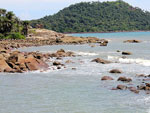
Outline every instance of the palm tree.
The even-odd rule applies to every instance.
[[[29,21],[24,21],[22,22],[23,28],[23,30],[22,31],[25,36],[29,35],[28,34],[28,29]]]

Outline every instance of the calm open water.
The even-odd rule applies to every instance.
[[[66,58],[59,62],[64,62],[69,59],[71,59],[74,63],[69,64],[65,64],[67,68],[59,70],[50,70],[42,73],[38,72],[30,72],[22,74],[8,74],[0,73],[0,113],[150,113],[150,95],[145,94],[145,92],[141,90],[140,94],[135,94],[127,90],[121,91],[115,91],[109,90],[113,87],[115,87],[119,84],[124,84],[130,86],[135,86],[141,83],[142,78],[137,78],[135,74],[150,74],[150,32],[126,32],[124,33],[99,33],[77,34],[71,34],[77,36],[91,36],[108,39],[110,41],[107,47],[100,47],[97,43],[95,48],[93,48],[87,44],[83,45],[69,45],[47,46],[38,47],[22,48],[19,50],[26,51],[31,51],[52,52],[56,51],[62,48],[68,51],[70,50],[75,52],[78,55],[83,55],[72,58]],[[104,65],[91,62],[94,58],[98,58],[98,57],[109,60],[119,62],[117,63],[108,64]],[[118,82],[117,79],[120,76],[125,76],[133,78],[133,85],[130,85],[127,83]],[[131,56],[127,56],[127,59],[121,59],[122,54],[116,52],[117,50],[124,51],[129,51],[133,53]],[[107,71],[116,68],[123,70],[123,74],[119,75],[111,74]],[[123,43],[123,40],[134,39],[142,40],[142,43],[136,44],[127,43]],[[105,75],[111,76],[116,80],[112,81],[100,81],[101,77]],[[72,68],[76,68],[76,70],[72,70]]]

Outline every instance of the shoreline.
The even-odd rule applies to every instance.
[[[66,32],[62,34],[80,34],[93,33],[119,33],[123,32],[121,33],[128,32],[150,32],[150,30],[137,30],[133,31],[114,31],[100,32]]]

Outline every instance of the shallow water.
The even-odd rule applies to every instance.
[[[53,52],[62,48],[68,51],[74,51],[78,55],[82,55],[77,57],[69,58],[65,58],[60,62],[64,62],[70,58],[74,63],[69,64],[65,64],[67,68],[59,70],[50,70],[46,72],[30,72],[22,74],[0,74],[0,113],[128,113],[150,113],[150,95],[145,94],[145,92],[141,91],[140,94],[135,94],[127,90],[121,91],[115,91],[109,90],[113,87],[115,87],[119,84],[123,84],[127,85],[127,83],[117,82],[117,78],[120,76],[124,76],[131,77],[133,81],[134,86],[141,83],[142,78],[137,78],[135,74],[150,74],[150,49],[150,32],[129,32],[124,33],[104,33],[74,34],[71,35],[78,36],[93,36],[108,39],[110,42],[107,47],[101,47],[97,44],[94,44],[97,46],[92,48],[89,44],[81,45],[72,45],[46,46],[38,47],[22,48],[19,50],[26,51],[30,51]],[[104,65],[95,63],[90,61],[98,57],[118,62]],[[116,52],[117,50],[124,51],[129,51],[133,53],[131,56],[127,56],[127,59],[121,59],[122,54]],[[108,71],[114,68],[117,68],[123,70],[123,74],[119,75],[114,74],[110,74]],[[127,43],[122,42],[129,39],[137,39],[142,40],[142,43],[135,44]],[[100,78],[105,75],[111,76],[116,80],[112,81],[101,81]],[[76,70],[72,70],[72,68],[76,68]]]

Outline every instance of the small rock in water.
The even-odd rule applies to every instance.
[[[146,75],[144,74],[138,74],[135,76],[140,77],[146,77]]]
[[[117,69],[113,69],[108,72],[112,73],[121,74],[123,72],[121,70]]]
[[[129,82],[133,81],[132,80],[131,78],[121,77],[120,78],[119,76],[118,81]]]
[[[72,68],[72,70],[76,70],[76,68]]]
[[[100,79],[103,80],[114,80],[112,77],[108,76],[104,76]]]
[[[133,53],[125,51],[121,53],[123,54],[121,55],[131,55]]]
[[[135,93],[139,93],[139,90],[136,89],[136,87],[128,87],[129,90]]]
[[[123,85],[119,85],[118,84],[117,89],[123,90],[127,89],[127,86]]]
[[[56,65],[61,65],[61,63],[57,61],[55,61],[54,60],[53,65],[58,66]]]
[[[108,64],[112,62],[99,58],[97,58],[93,60],[90,62],[94,62],[104,64]]]
[[[70,64],[68,63],[73,63],[73,61],[69,60],[68,60],[64,63]]]
[[[140,43],[142,41],[138,40],[134,40],[136,39],[132,40],[127,40],[123,42],[126,43],[128,42],[129,43]]]

